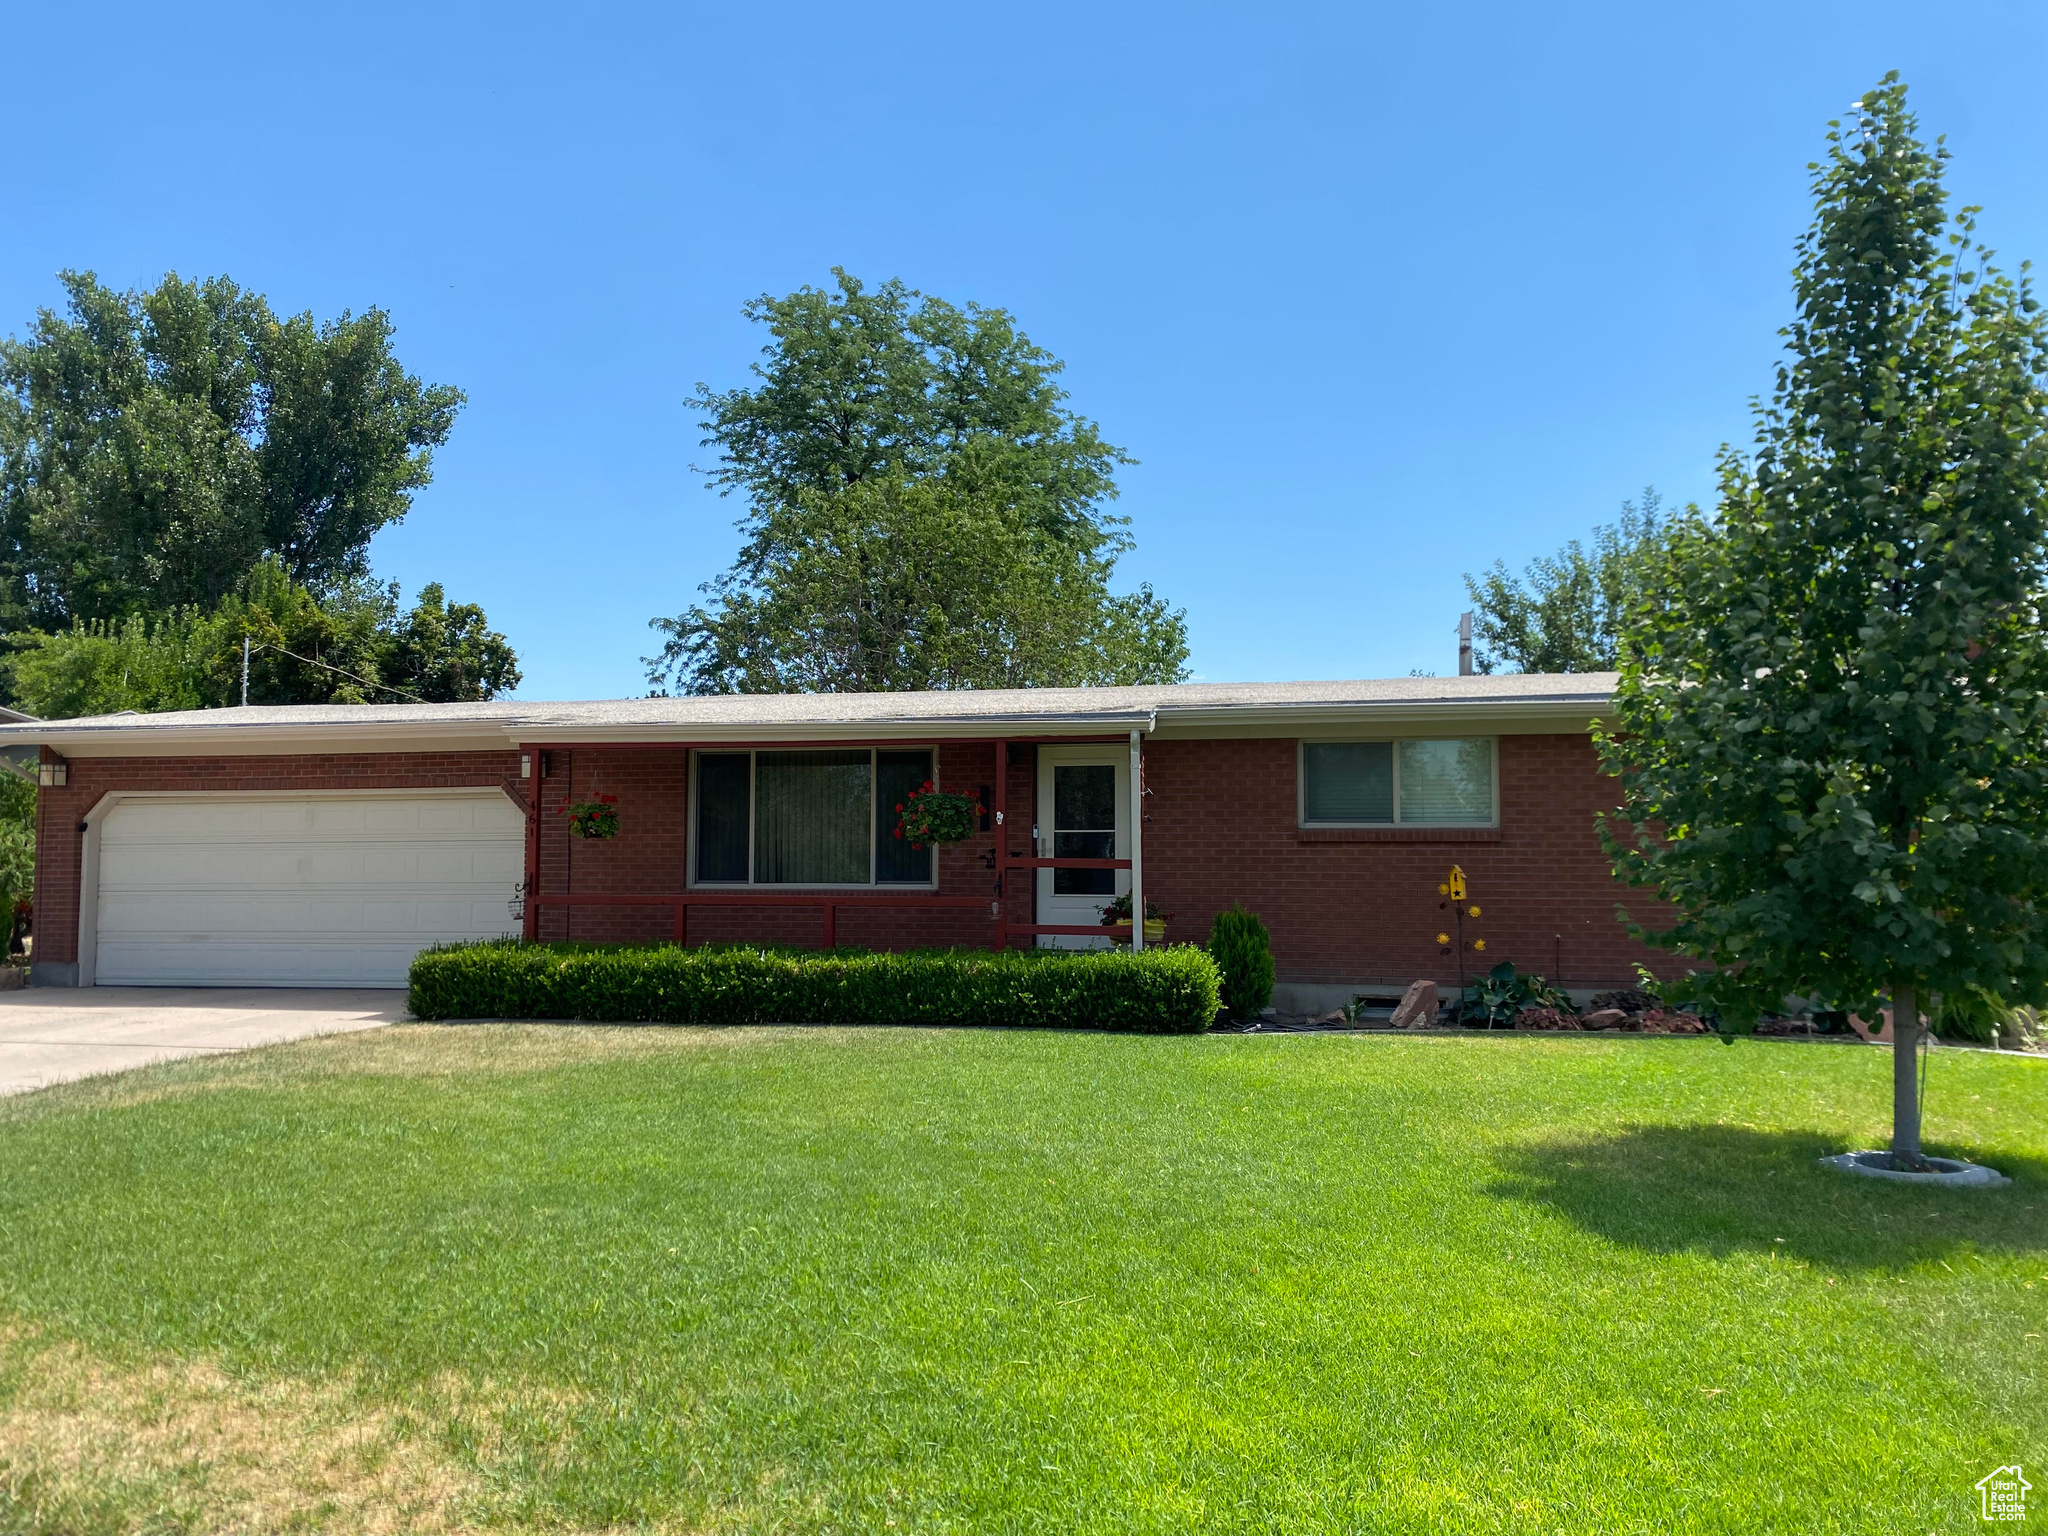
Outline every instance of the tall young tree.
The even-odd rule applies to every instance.
[[[66,273],[67,313],[41,312],[29,339],[0,341],[0,563],[8,580],[6,627],[56,630],[74,622],[218,603],[266,556],[279,560],[293,580],[319,590],[364,574],[370,537],[407,513],[412,493],[431,479],[431,449],[445,441],[463,396],[452,387],[423,385],[394,359],[388,318],[378,309],[317,324],[309,314],[278,320],[263,298],[222,277],[192,283],[169,274],[153,291],[117,293],[88,273]]]
[[[732,569],[703,588],[713,602],[652,623],[667,643],[648,663],[651,682],[691,692],[868,690],[1178,680],[1186,675],[1185,617],[1150,594],[1111,595],[1115,561],[1132,547],[1124,519],[1108,513],[1116,466],[1130,461],[1065,404],[1058,361],[1024,337],[1007,313],[925,297],[893,281],[873,290],[836,268],[837,292],[812,289],[752,301],[745,312],[770,331],[755,387],[698,394],[706,445],[720,452],[711,483],[747,499],[742,552]]]
[[[1646,937],[1713,966],[1699,981],[1738,1028],[1791,994],[1862,1009],[1888,992],[1894,1006],[1894,1157],[1910,1165],[1921,1158],[1914,1055],[1926,993],[1979,989],[2018,1004],[2048,1003],[2048,516],[2048,330],[2026,282],[1998,273],[1973,235],[1973,209],[1948,216],[1941,177],[1947,151],[1923,146],[1894,74],[1833,129],[1813,180],[1817,219],[1798,247],[1795,318],[1771,403],[1760,408],[1753,461],[1724,456],[1718,519],[1686,521],[1663,572],[1634,610],[1604,759],[1621,780],[1626,807],[1607,833],[1621,875],[1662,892],[1677,922]]]

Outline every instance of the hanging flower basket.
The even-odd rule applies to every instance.
[[[618,835],[620,825],[616,806],[618,797],[600,793],[594,800],[564,804],[558,813],[569,818],[569,829],[574,836],[587,839],[608,839]]]
[[[974,833],[983,809],[977,796],[938,791],[931,780],[926,780],[920,788],[913,791],[895,807],[899,817],[893,836],[909,841],[913,849],[920,850],[926,846],[958,843]]]

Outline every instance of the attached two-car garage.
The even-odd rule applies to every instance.
[[[80,980],[105,985],[400,986],[415,954],[427,945],[517,931],[511,911],[523,878],[524,820],[510,799],[497,789],[385,792],[132,794],[115,797],[96,810],[87,842]]]

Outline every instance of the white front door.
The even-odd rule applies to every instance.
[[[1115,745],[1084,746],[1041,746],[1039,750],[1037,824],[1039,857],[1129,858],[1129,750]],[[1100,908],[1115,896],[1130,892],[1130,870],[1042,869],[1037,872],[1037,922],[1050,925],[1090,925],[1102,922]],[[1039,947],[1074,948],[1108,947],[1107,936],[1039,935]]]

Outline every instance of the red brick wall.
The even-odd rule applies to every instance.
[[[70,758],[66,786],[39,791],[35,939],[35,959],[40,962],[68,963],[76,960],[83,818],[108,791],[242,791],[422,788],[519,785],[518,752],[372,753],[207,758]]]
[[[687,781],[684,754],[671,747],[589,749],[552,753],[542,791],[540,890],[547,894],[607,894],[677,892],[688,886]],[[838,943],[879,948],[988,944],[993,934],[987,909],[860,909],[844,905],[836,913]],[[813,946],[822,940],[822,909],[814,907],[698,907],[688,913],[688,938],[693,942],[757,941]],[[672,932],[670,908],[543,907],[542,937],[608,940],[665,938]],[[938,894],[993,897],[994,874],[986,862],[995,842],[992,831],[939,851]],[[949,789],[971,791],[994,784],[994,745],[956,742],[939,748],[939,780]],[[603,793],[617,796],[622,833],[614,840],[572,838],[558,807]],[[1032,778],[1028,763],[1013,769],[1010,794],[1028,824]]]
[[[1147,742],[1146,751],[1145,895],[1170,914],[1169,939],[1201,941],[1215,912],[1237,899],[1264,918],[1272,932],[1279,980],[1302,983],[1402,983],[1418,977],[1455,978],[1456,961],[1440,954],[1434,935],[1454,930],[1437,889],[1454,863],[1463,868],[1482,917],[1466,923],[1466,937],[1486,939],[1483,966],[1503,961],[1575,984],[1633,982],[1632,962],[1652,954],[1630,938],[1614,914],[1617,900],[1647,914],[1656,903],[1615,883],[1595,832],[1595,815],[1614,804],[1613,782],[1600,773],[1594,748],[1584,734],[1499,737],[1500,825],[1494,830],[1301,831],[1297,826],[1296,741],[1289,739]]]
[[[1578,984],[1627,982],[1646,951],[1629,939],[1613,914],[1617,900],[1646,911],[1654,904],[1614,883],[1594,832],[1594,815],[1614,798],[1584,735],[1501,737],[1499,830],[1303,832],[1296,827],[1296,746],[1292,739],[1147,743],[1146,894],[1171,914],[1171,939],[1201,941],[1216,910],[1242,900],[1271,926],[1282,981],[1391,984],[1456,974],[1433,940],[1448,924],[1436,889],[1453,861],[1463,866],[1482,916],[1466,934],[1487,939],[1486,964],[1506,960]],[[663,893],[687,886],[686,756],[672,747],[555,751],[549,776],[520,784],[517,752],[348,754],[293,757],[71,759],[69,785],[43,791],[39,815],[37,958],[60,963],[75,959],[81,818],[107,790],[258,790],[438,787],[511,784],[541,790],[540,890],[547,893]],[[863,911],[839,908],[838,941],[874,947],[988,943],[992,933],[986,909]],[[823,929],[818,908],[698,908],[689,917],[690,939],[818,943]],[[544,908],[542,936],[605,939],[666,938],[672,919],[666,908]],[[992,832],[939,852],[940,893],[993,898]],[[606,842],[571,839],[559,806],[601,793],[618,796],[622,835]],[[953,743],[940,748],[940,780],[951,789],[972,789],[993,783],[993,744]],[[1012,850],[1026,853],[1035,807],[1033,749],[1024,747],[1008,778]],[[1012,917],[1030,920],[1032,876],[1015,871]]]

